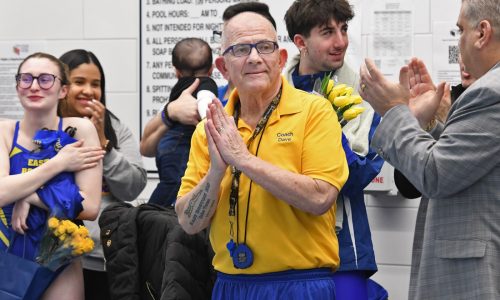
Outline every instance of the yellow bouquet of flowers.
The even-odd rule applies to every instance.
[[[347,122],[359,116],[365,109],[365,107],[355,106],[362,103],[362,98],[358,95],[353,95],[354,88],[344,84],[336,84],[332,78],[332,72],[324,77],[321,81],[318,80],[315,85],[314,91],[327,99],[331,103],[333,108],[337,115],[338,120],[342,127],[347,124]]]
[[[52,216],[48,221],[48,227],[47,231],[43,237],[41,243],[39,256],[36,259],[38,263],[53,271],[68,263],[74,258],[90,252],[94,249],[94,242],[89,236],[88,229],[82,225],[79,226],[69,220],[60,220]]]

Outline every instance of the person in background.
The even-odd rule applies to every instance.
[[[58,102],[65,97],[68,91],[68,81],[67,72],[63,63],[53,56],[45,53],[34,53],[23,60],[19,66],[16,76],[16,89],[25,114],[20,121],[4,120],[0,122],[0,218],[0,251],[6,251],[33,261],[38,253],[41,239],[45,231],[48,217],[54,215],[58,217],[83,220],[93,220],[97,217],[99,208],[101,181],[96,179],[101,176],[103,152],[100,148],[96,130],[89,121],[77,118],[58,118],[57,113]],[[75,259],[61,272],[45,292],[43,299],[84,299],[82,268],[80,259]],[[73,128],[76,142],[62,128]],[[52,189],[53,185],[64,184],[62,188]],[[66,172],[74,172],[71,177]],[[55,194],[46,193],[52,190]],[[64,198],[63,204],[58,202]]]
[[[196,79],[200,83],[192,94],[198,100],[199,114],[203,115],[206,111],[206,107],[201,108],[200,100],[197,96],[200,91],[210,91],[215,98],[218,93],[217,86],[214,80],[210,77],[213,70],[213,59],[211,47],[204,41],[198,38],[185,38],[177,43],[172,50],[172,61],[178,81],[172,89],[168,99],[173,99],[167,103],[161,113],[159,118],[154,118],[146,125],[141,143],[141,153],[146,156],[154,152],[160,181],[149,199],[149,203],[158,204],[164,206],[172,205],[176,199],[182,177],[184,173],[189,155],[191,137],[196,126],[174,121],[168,114],[168,107],[180,97],[182,92],[191,86]]]
[[[369,145],[375,129],[380,121],[380,116],[376,114],[367,102],[363,101],[361,106],[365,107],[365,112],[345,125],[342,129],[343,146],[349,166],[349,177],[337,200],[337,233],[339,242],[340,266],[334,276],[337,299],[367,299],[369,277],[375,273],[377,269],[363,191],[364,189],[380,171],[384,161]],[[347,33],[348,23],[354,16],[351,6],[344,0],[333,1],[329,0],[296,0],[284,15],[289,36],[301,53],[292,59],[286,72],[288,79],[295,87],[308,92],[312,92],[316,81],[331,73],[336,84],[343,83],[358,88],[359,77],[344,60],[349,41]]]
[[[138,148],[138,144],[131,131],[113,114],[106,107],[105,78],[103,69],[98,59],[92,52],[81,49],[76,49],[64,53],[59,59],[69,67],[69,88],[67,96],[59,105],[59,115],[66,117],[77,117],[89,119],[97,131],[100,145],[106,152],[103,159],[102,190],[102,201],[99,213],[111,203],[119,201],[132,201],[137,197],[146,185],[147,177]],[[83,258],[86,299],[109,299],[109,294],[106,274],[104,257],[100,240],[100,229],[97,221],[85,221],[84,224],[88,227],[95,244],[94,250]]]
[[[280,74],[286,62],[287,51],[278,47],[275,23],[266,4],[255,2],[246,2],[227,7],[223,15],[222,53],[217,62],[229,76],[235,87],[225,108],[218,100],[210,104],[207,118],[198,125],[193,135],[190,156],[175,208],[181,225],[187,233],[194,234],[210,226],[210,240],[215,253],[213,263],[218,275],[212,295],[212,299],[335,299],[335,292],[332,275],[339,262],[336,236],[333,230],[335,219],[333,204],[348,175],[348,169],[341,143],[341,128],[329,104],[325,99],[293,88]]]
[[[465,69],[476,81],[453,103],[444,124],[433,121],[442,98],[449,85],[443,82],[435,88],[423,62],[413,58],[409,66],[401,67],[399,83],[389,82],[369,58],[361,68],[361,94],[383,118],[372,139],[372,145],[386,161],[402,172],[429,201],[421,239],[422,251],[417,260],[412,260],[413,271],[410,280],[409,299],[500,299],[500,293],[500,181],[500,136],[497,131],[500,120],[500,18],[500,6],[497,0],[463,0],[457,23],[460,32],[459,47]]]

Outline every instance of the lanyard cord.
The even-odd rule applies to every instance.
[[[233,176],[229,202],[229,217],[235,217],[236,221],[236,243],[240,242],[239,241],[239,191],[239,186],[241,171],[233,166],[231,167]],[[258,156],[258,153],[266,125],[272,113],[278,105],[281,97],[282,89],[280,88],[279,92],[269,105],[257,125],[252,135],[247,143],[247,148],[249,147],[258,134],[262,132],[257,147],[255,156]],[[251,180],[250,182],[247,205],[245,220],[245,224],[244,243],[246,243],[247,227],[251,190],[253,181]],[[238,125],[240,104],[239,102],[235,105],[234,116],[236,126]],[[233,223],[230,219],[230,237],[234,237]]]
[[[247,229],[248,219],[250,202],[251,196],[252,186],[253,180],[250,180],[249,191],[247,201],[246,213],[245,220],[245,225],[244,229],[245,229],[244,235],[244,239],[243,243],[245,243],[246,245]],[[262,133],[260,137],[257,145],[256,152],[255,156],[258,156],[258,153],[262,139],[265,130],[265,126],[262,131]],[[238,222],[237,224],[237,235],[238,233]],[[237,237],[238,239],[238,234]]]

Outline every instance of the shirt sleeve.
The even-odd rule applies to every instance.
[[[208,146],[204,127],[205,121],[201,121],[197,126],[192,136],[190,154],[185,173],[182,179],[181,185],[177,197],[182,197],[194,188],[203,178],[207,173],[210,163],[210,159],[208,151]]]
[[[331,184],[340,190],[346,181],[349,173],[345,153],[342,147],[342,140],[341,142],[342,133],[340,125],[329,103],[321,98],[312,102],[312,105],[306,125],[303,147],[303,156],[302,160],[303,164],[303,174],[314,178],[323,180]]]
[[[438,140],[422,129],[406,105],[398,105],[388,111],[376,132],[372,144],[379,154],[383,156],[385,160],[398,169],[414,184],[416,188],[429,198],[443,198],[458,193],[474,184],[497,167],[500,161],[500,136],[498,132],[497,125],[500,121],[499,93],[487,88],[473,88],[461,97],[459,101],[453,105],[450,115],[440,135]]]
[[[147,181],[147,176],[139,150],[139,145],[129,128],[128,128],[118,121],[112,118],[112,124],[117,136],[119,149],[113,148],[110,152],[105,155],[103,162],[103,175],[112,195],[117,198],[123,201],[132,201],[141,193],[145,186]]]

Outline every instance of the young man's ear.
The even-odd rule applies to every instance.
[[[305,43],[305,38],[300,34],[295,34],[293,41],[296,46],[301,53],[306,50],[307,47]]]

